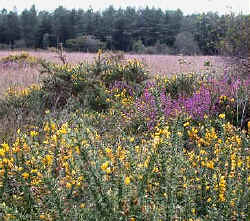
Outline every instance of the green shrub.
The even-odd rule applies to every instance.
[[[68,39],[66,42],[66,48],[67,48],[74,51],[94,52],[96,52],[100,49],[104,49],[105,48],[105,44],[99,40],[97,39],[93,36],[87,35],[89,36],[82,36],[72,39]]]
[[[134,41],[132,47],[132,51],[136,53],[141,54],[145,52],[145,47],[142,41],[143,40],[136,40],[138,41]]]
[[[4,217],[12,215],[16,220],[35,218],[61,220],[67,219],[88,220],[149,220],[160,219],[169,220],[173,219],[188,220],[202,219],[207,220],[227,220],[232,219],[246,220],[247,216],[248,178],[247,170],[249,162],[247,151],[249,140],[247,136],[222,119],[210,119],[197,125],[189,119],[181,116],[169,122],[160,121],[153,131],[144,133],[143,136],[135,136],[122,131],[115,133],[122,125],[119,120],[114,128],[115,113],[100,114],[86,112],[70,113],[66,121],[54,120],[52,115],[47,114],[43,126],[25,131],[18,130],[16,141],[10,144],[2,143],[0,155],[5,157],[5,168],[1,168],[0,187],[0,208]],[[193,142],[194,148],[186,151],[183,137],[185,133],[189,140]],[[213,123],[217,124],[220,130],[213,128]],[[103,123],[104,128],[100,127]]]
[[[7,44],[5,44],[1,43],[0,46],[0,50],[3,50],[10,49],[10,46]]]
[[[12,140],[15,136],[14,136],[18,128],[24,128],[28,125],[38,125],[42,122],[44,113],[46,109],[45,95],[43,91],[41,90],[39,85],[33,85],[26,88],[19,88],[15,87],[9,88],[5,96],[0,99],[0,120],[1,124],[0,129],[0,140],[7,142],[8,140]],[[8,131],[6,131],[6,127],[8,127]]]
[[[194,39],[194,38],[193,34],[187,31],[186,31],[179,33],[176,37],[176,39],[174,45],[176,47],[177,51],[179,54],[188,55],[195,55],[200,54],[200,50],[198,44]]]
[[[104,110],[110,105],[106,102],[107,96],[106,89],[108,88],[117,81],[125,82],[129,85],[136,87],[148,78],[148,74],[143,64],[142,64],[137,60],[122,61],[120,55],[103,54],[100,50],[92,64],[85,63],[81,63],[77,65],[72,65],[68,64],[62,65],[53,64],[48,62],[42,62],[43,69],[41,73],[45,72],[49,75],[43,79],[41,89],[45,91],[46,97],[46,101],[50,109],[53,105],[57,108],[63,107],[71,96],[75,97],[83,106],[92,108],[99,111]]]
[[[56,65],[49,63],[43,63],[43,71],[41,72],[45,72],[49,75],[43,79],[42,84],[42,89],[46,95],[46,100],[49,109],[54,108],[59,109],[64,107],[67,103],[70,98],[74,97],[76,101],[81,103],[85,107],[89,107],[99,111],[106,109],[108,105],[105,101],[106,100],[105,89],[102,84],[102,83],[92,71],[91,72],[88,64],[71,65],[67,64],[63,65]]]
[[[164,90],[166,94],[170,94],[171,97],[175,99],[176,99],[180,96],[191,96],[195,90],[199,88],[200,82],[200,77],[196,76],[198,75],[194,73],[190,73],[186,74],[180,73],[182,74],[173,75],[171,78],[167,77],[161,77],[156,79],[158,83],[156,84],[161,85],[161,86]]]
[[[105,85],[109,86],[113,84],[113,83],[117,81],[126,82],[128,85],[135,86],[135,87],[139,85],[146,80],[149,79],[149,74],[145,67],[146,66],[139,61],[140,60],[134,59],[123,61],[117,60],[117,57],[109,56],[104,56],[105,57],[101,57],[96,61],[95,65],[100,65],[103,67],[103,71],[101,74],[101,78]]]

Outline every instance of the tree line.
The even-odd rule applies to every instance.
[[[44,11],[38,11],[34,5],[30,9],[26,9],[19,14],[15,10],[9,11],[2,9],[0,13],[0,48],[41,48],[56,47],[59,43],[63,43],[64,47],[70,50],[95,52],[99,48],[103,48],[111,50],[121,50],[126,52],[174,54],[178,53],[187,54],[194,54],[215,55],[225,53],[231,55],[239,55],[244,56],[248,53],[246,45],[249,46],[249,39],[250,15],[233,15],[235,14],[220,15],[212,12],[199,14],[185,15],[184,17],[182,10],[165,10],[147,7],[139,9],[128,7],[125,9],[115,9],[112,5],[102,11],[95,11],[90,8],[88,10],[78,9],[74,9],[70,10],[60,6],[52,12]]]

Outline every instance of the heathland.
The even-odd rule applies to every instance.
[[[98,51],[98,54],[37,52],[18,52],[8,51],[0,52],[0,77],[1,87],[0,112],[0,217],[6,220],[185,220],[249,220],[248,209],[250,176],[248,172],[250,167],[249,146],[250,124],[250,110],[249,95],[250,83],[249,72],[245,72],[237,65],[231,63],[223,57],[189,56],[136,55]]]

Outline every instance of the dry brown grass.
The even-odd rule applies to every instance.
[[[32,84],[40,82],[39,81],[39,70],[36,68],[28,66],[24,67],[19,66],[11,67],[3,67],[0,63],[0,96],[2,96],[5,91],[10,87],[22,87],[20,88],[26,87]]]
[[[222,57],[212,56],[181,56],[159,55],[141,55],[125,54],[125,59],[136,58],[146,64],[150,72],[154,74],[156,73],[169,75],[178,73],[183,72],[193,72],[202,73],[208,71],[211,73],[223,73],[223,69],[225,68],[225,64]],[[39,79],[39,71],[37,67],[33,67],[27,66],[23,67],[17,66],[10,66],[6,67],[0,64],[0,93],[2,94],[8,87],[13,86],[25,87],[29,85],[34,83],[38,83]],[[85,61],[92,62],[97,54],[86,53],[74,52],[72,53],[65,53],[68,62],[73,63],[77,63]],[[61,62],[57,54],[53,52],[43,51],[30,51],[29,54],[36,57],[40,57],[51,61],[60,63]],[[7,56],[11,54],[15,54],[22,53],[19,51],[0,51],[0,59]],[[208,68],[203,64],[207,61],[211,62],[212,66]]]

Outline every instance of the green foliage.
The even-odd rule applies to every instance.
[[[183,97],[190,96],[191,96],[196,89],[199,88],[200,84],[199,80],[200,80],[198,76],[194,73],[190,73],[188,74],[180,74],[174,75],[170,78],[166,77],[162,80],[161,77],[159,84],[163,84],[161,83],[165,84],[161,86],[165,89],[165,93],[170,95],[173,98],[177,98],[180,96],[185,96]]]
[[[116,10],[111,6],[101,12],[96,12],[91,9],[85,11],[73,9],[69,10],[60,6],[52,12],[41,11],[38,14],[34,5],[30,9],[26,9],[19,15],[15,13],[4,10],[0,13],[0,43],[11,45],[12,48],[23,46],[30,48],[37,48],[57,47],[58,42],[62,42],[69,50],[95,52],[100,48],[105,48],[112,50],[132,51],[137,53],[162,54],[166,54],[183,53],[187,54],[199,52],[206,55],[223,54],[236,54],[241,56],[247,52],[244,46],[249,41],[248,37],[249,17],[244,15],[220,15],[211,12],[200,14],[185,15],[179,10],[164,10],[146,7],[137,10],[130,7],[123,9]]]
[[[116,81],[126,82],[128,85],[135,86],[140,84],[149,78],[148,73],[145,67],[141,62],[136,59],[132,59],[124,62],[125,63],[119,62],[118,62],[113,58],[106,57],[105,59],[104,57],[105,66],[104,71],[102,74],[101,78],[103,81],[107,86],[111,85]]]
[[[38,21],[37,12],[34,4],[30,9],[30,10],[25,9],[22,13],[20,17],[21,24],[22,28],[22,37],[25,43],[26,47],[30,48],[34,48],[36,44],[36,34],[38,26]]]
[[[250,28],[250,16],[248,16],[236,15],[232,13],[230,14],[225,16],[225,24],[226,28],[224,36],[218,43],[218,47],[223,55],[238,57],[243,58],[241,57],[247,58],[249,55],[250,39],[249,35],[250,31],[249,26]]]
[[[105,44],[99,40],[97,39],[93,36],[81,36],[74,39],[68,39],[66,42],[66,48],[67,48],[74,51],[92,52],[96,52],[100,49],[104,49],[105,48]]]
[[[13,87],[9,88],[5,96],[0,99],[0,120],[1,124],[0,131],[0,140],[7,142],[15,138],[15,134],[18,128],[25,128],[29,125],[40,125],[43,121],[43,115],[46,108],[45,95],[43,91],[41,90],[39,85],[33,85],[27,88],[23,88]],[[8,131],[5,129],[8,128]]]
[[[43,63],[43,71],[41,72],[45,72],[49,75],[43,79],[42,88],[46,95],[46,101],[48,109],[54,108],[59,109],[64,107],[67,103],[69,98],[74,97],[76,101],[80,102],[84,107],[89,107],[99,111],[103,110],[107,108],[107,104],[105,101],[105,90],[100,80],[96,79],[92,72],[90,74],[89,68],[87,64],[81,64],[73,66],[68,64],[62,65],[56,65],[48,63]]]
[[[189,32],[180,32],[176,37],[175,44],[174,44],[178,52],[179,53],[185,55],[196,55],[200,53],[200,51],[197,43],[194,39],[193,35]]]
[[[7,44],[5,44],[1,43],[0,46],[0,50],[4,50],[9,49],[9,45]]]
[[[143,53],[146,54],[157,54],[155,55],[160,54],[169,55],[176,54],[176,53],[175,49],[170,47],[165,44],[161,44],[158,40],[154,46],[151,46],[145,47]]]
[[[106,89],[117,81],[125,82],[129,85],[135,87],[147,79],[148,79],[148,75],[143,65],[138,60],[132,60],[128,61],[124,64],[119,60],[119,56],[103,55],[100,50],[93,64],[83,63],[76,65],[64,64],[66,65],[57,65],[46,62],[42,62],[43,72],[48,73],[47,77],[43,79],[42,88],[45,92],[46,96],[46,101],[48,104],[48,108],[54,107],[57,108],[63,107],[72,96],[83,105],[100,111],[104,110],[108,107],[108,103],[106,102],[107,96]]]
[[[19,40],[21,36],[20,24],[18,15],[16,12],[10,11],[7,15],[6,11],[3,10],[2,12],[3,14],[0,18],[3,19],[2,24],[2,30],[1,35],[4,35],[0,38],[3,38],[1,43],[5,43],[10,44],[10,45],[13,50],[14,46],[14,42],[15,40]]]
[[[142,137],[123,132],[118,132],[122,122],[118,112],[102,114],[78,111],[78,113],[70,113],[67,121],[53,120],[53,115],[47,114],[43,126],[25,131],[18,131],[17,137],[12,144],[2,144],[1,151],[7,160],[13,158],[11,165],[7,163],[0,181],[4,184],[0,187],[1,200],[0,208],[4,217],[12,216],[16,220],[40,218],[44,219],[65,220],[74,218],[81,220],[125,220],[162,219],[166,220],[177,219],[203,219],[226,220],[230,217],[238,218],[244,220],[247,214],[247,164],[249,160],[246,154],[249,141],[245,134],[237,130],[219,118],[206,120],[198,125],[182,116],[169,122],[160,121],[154,131],[144,133]],[[200,147],[188,151],[184,148],[183,135],[185,131],[194,144]],[[213,129],[213,123],[219,124],[220,130]],[[120,119],[115,127],[110,121],[114,123],[116,118]]]
[[[219,103],[217,107],[221,113],[226,113],[226,119],[236,126],[238,127],[247,129],[247,124],[250,118],[250,106],[249,89],[249,85],[248,88],[244,86],[240,86],[240,87],[236,92],[235,96],[232,98],[230,98],[226,96],[225,95],[220,97]]]
[[[145,46],[144,46],[142,41],[140,40],[136,41],[135,40],[132,46],[132,51],[140,54],[143,53],[144,53],[145,49]]]

